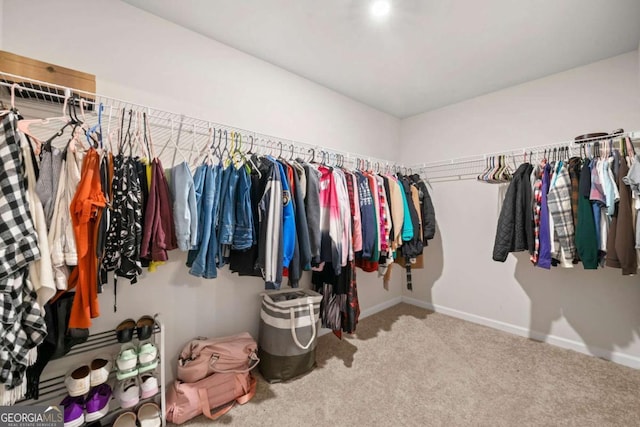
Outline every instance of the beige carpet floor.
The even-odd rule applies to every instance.
[[[400,304],[361,321],[355,336],[340,340],[331,334],[319,338],[316,369],[309,374],[289,383],[269,384],[260,378],[257,394],[249,404],[236,407],[215,423],[238,426],[581,426],[640,426],[640,371],[595,358],[512,335],[405,304]],[[201,416],[184,425],[192,427],[213,423]]]

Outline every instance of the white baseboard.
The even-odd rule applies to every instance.
[[[377,313],[386,309],[394,306],[402,302],[402,295],[397,297],[393,298],[384,302],[368,308],[361,311],[359,319],[362,319]]]
[[[368,308],[361,311],[359,319],[362,319],[375,314],[386,309],[394,306],[402,302],[403,298],[401,295],[397,297],[393,298],[384,302]],[[331,332],[331,330],[326,328],[322,328],[318,335],[321,336]]]
[[[594,347],[589,347],[582,342],[532,331],[527,328],[488,318],[416,299],[411,297],[404,296],[400,299],[405,303],[420,307],[453,317],[489,327],[516,335],[521,336],[585,354],[605,359],[631,368],[640,369],[640,357],[631,355],[617,351],[612,351]]]

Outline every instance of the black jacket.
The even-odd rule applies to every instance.
[[[493,260],[502,262],[506,260],[508,253],[527,250],[532,254],[534,247],[532,193],[530,178],[533,167],[530,163],[523,163],[516,171],[506,193],[498,222],[493,252]]]
[[[426,185],[419,175],[414,174],[410,177],[420,192],[420,199],[422,223],[423,242],[426,247],[428,241],[434,238],[436,230],[436,220],[434,207]]]

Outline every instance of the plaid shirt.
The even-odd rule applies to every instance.
[[[0,215],[2,226],[0,230],[0,279],[6,279],[24,267],[30,262],[39,259],[40,254],[37,243],[37,237],[34,224],[26,200],[25,178],[19,139],[16,132],[17,117],[12,113],[8,113],[2,121],[2,133],[0,137]]]
[[[37,296],[30,282],[26,277],[27,268],[18,272],[11,277],[0,279],[0,295],[2,295],[0,307],[0,317],[4,326],[0,334],[0,382],[8,389],[14,389],[22,384],[28,364],[28,352],[43,342],[47,333],[43,311],[37,303]],[[14,398],[22,397],[13,394]]]
[[[381,244],[381,252],[387,252],[389,248],[390,222],[390,217],[389,208],[386,199],[386,195],[382,179],[379,175],[373,175],[376,179],[378,187],[379,194],[380,208],[380,222]]]
[[[554,222],[554,229],[557,234],[562,248],[564,252],[565,260],[571,263],[576,255],[575,238],[575,230],[571,204],[572,190],[570,177],[566,166],[564,163],[560,168],[555,177],[555,184],[549,189],[547,205]]]
[[[12,389],[22,384],[28,362],[27,357],[29,351],[41,343],[46,335],[46,327],[41,309],[37,302],[37,296],[31,284],[26,277],[27,265],[40,257],[35,229],[27,203],[24,173],[19,137],[16,133],[17,116],[9,112],[2,121],[2,134],[0,138],[0,212],[1,220],[0,241],[0,316],[3,326],[0,336],[0,382],[8,389]]]

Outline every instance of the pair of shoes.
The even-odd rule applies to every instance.
[[[64,427],[78,427],[87,422],[91,422],[99,420],[107,414],[109,410],[109,404],[112,394],[111,387],[107,384],[100,384],[90,390],[86,398],[82,396],[66,396],[60,404],[64,407]]]
[[[113,427],[157,427],[161,426],[161,414],[160,409],[156,403],[145,403],[137,410],[137,414],[133,412],[126,412],[120,415],[114,422]]]
[[[74,397],[85,395],[91,387],[95,387],[106,382],[111,371],[112,367],[111,357],[106,356],[102,356],[93,360],[90,365],[85,365],[77,368],[67,375],[64,382],[68,392],[69,396]]]
[[[118,383],[115,393],[115,396],[122,408],[130,408],[138,404],[140,400],[149,398],[157,394],[159,390],[157,379],[152,373],[146,373],[135,377],[129,378]]]
[[[158,363],[158,352],[156,347],[153,343],[145,342],[138,347],[129,343],[122,346],[121,350],[116,359],[117,373],[116,378],[121,380],[134,377],[140,373],[146,372],[155,369]]]
[[[116,327],[116,334],[118,342],[123,343],[130,342],[133,338],[134,329],[140,341],[145,340],[150,338],[153,332],[153,328],[155,324],[155,321],[153,317],[148,315],[143,315],[137,322],[130,318],[123,321]]]

